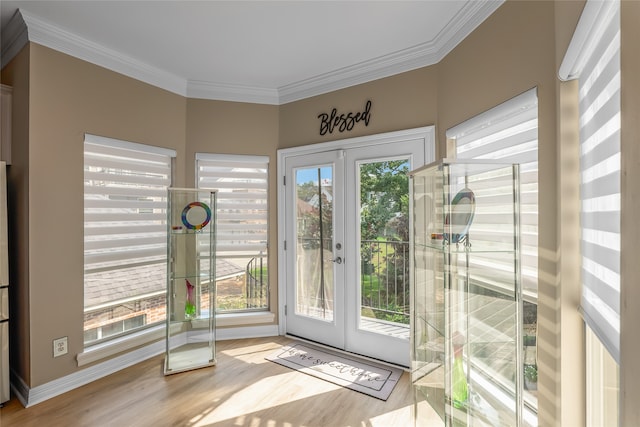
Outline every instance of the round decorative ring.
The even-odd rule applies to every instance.
[[[195,230],[199,230],[206,226],[210,222],[211,216],[211,211],[209,207],[204,203],[200,202],[191,202],[184,208],[181,215],[182,223],[189,229]],[[205,218],[199,223],[194,221],[195,223],[190,222],[187,216],[189,212],[193,208],[199,208],[203,210],[205,214]],[[201,220],[203,215],[199,215],[197,219],[199,221]]]

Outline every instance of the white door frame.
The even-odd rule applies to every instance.
[[[319,153],[324,151],[366,147],[374,148],[378,145],[395,143],[410,140],[424,140],[425,154],[424,165],[435,161],[435,126],[424,127],[366,136],[358,137],[283,149],[277,151],[277,183],[278,233],[278,312],[278,329],[280,335],[284,335],[286,331],[286,318],[284,314],[286,300],[287,276],[285,246],[286,236],[285,218],[286,206],[286,188],[284,184],[285,166],[285,159],[289,156]]]

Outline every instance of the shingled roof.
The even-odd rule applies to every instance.
[[[155,264],[131,267],[114,270],[91,273],[85,275],[85,309],[96,308],[105,305],[118,304],[125,300],[136,298],[147,295],[161,294],[166,292],[166,262]],[[223,259],[216,259],[216,280],[240,275],[244,273],[244,267]]]

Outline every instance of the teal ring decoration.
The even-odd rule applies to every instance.
[[[443,239],[452,243],[460,243],[465,241],[475,213],[475,195],[470,189],[464,188],[456,194],[451,203],[451,212],[447,213],[445,220],[445,229],[449,229],[451,233],[443,233]],[[463,201],[470,206],[469,207],[468,211],[455,213],[455,210]],[[456,228],[454,233],[454,227]]]
[[[195,230],[199,230],[203,228],[210,222],[211,216],[211,211],[209,207],[205,203],[199,202],[191,202],[184,208],[181,215],[182,223],[189,229]],[[200,207],[204,209],[206,214],[206,218],[202,223],[198,224],[193,224],[188,221],[187,217],[187,213],[194,207]]]

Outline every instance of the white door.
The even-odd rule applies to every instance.
[[[405,366],[409,364],[409,222],[410,181],[406,173],[434,159],[433,128],[430,132],[406,135],[402,132],[344,141],[318,147],[317,151],[281,154],[284,176],[284,239],[287,249],[280,254],[284,259],[284,332],[341,349]]]
[[[345,338],[344,323],[345,319],[344,272],[344,223],[343,151],[330,151],[311,155],[291,156],[286,159],[287,200],[286,223],[286,258],[287,271],[286,304],[286,333],[310,339],[338,348],[344,348]]]

